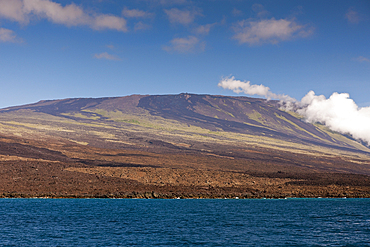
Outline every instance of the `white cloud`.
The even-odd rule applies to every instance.
[[[354,23],[356,24],[360,22],[360,17],[358,13],[359,12],[357,12],[351,8],[346,12],[345,17],[350,23]]]
[[[78,26],[85,25],[90,27],[93,29],[113,29],[119,31],[127,31],[126,20],[117,16],[102,14],[88,14],[80,7],[73,3],[63,7],[61,4],[48,0],[0,0],[0,18],[4,18],[9,20],[16,21],[22,24],[27,24],[32,17],[41,18],[46,19],[54,23],[70,26]]]
[[[165,10],[167,9],[164,10],[168,17],[170,22],[173,23],[177,23],[185,25],[192,23],[197,15],[201,15],[202,14],[198,11],[194,10],[191,11],[187,10],[180,10],[176,8],[171,8],[173,9]]]
[[[16,42],[16,36],[13,31],[8,29],[2,28],[0,28],[0,42]]]
[[[163,50],[169,52],[190,53],[198,51],[204,51],[205,46],[205,42],[200,42],[199,39],[193,36],[190,36],[186,38],[176,38],[170,41],[171,45],[169,46],[165,46],[164,45]]]
[[[256,45],[264,43],[270,43],[275,44],[284,41],[290,40],[297,37],[306,37],[313,33],[313,29],[307,26],[298,25],[295,20],[291,20],[285,19],[276,20],[273,18],[271,19],[267,19],[256,21],[248,19],[249,20],[243,20],[235,24],[233,28],[236,34],[232,37],[240,42],[238,43],[246,43],[250,45]]]
[[[262,96],[270,100],[271,99],[277,99],[289,102],[295,102],[296,100],[287,95],[281,94],[276,94],[271,92],[269,87],[267,87],[263,85],[250,84],[250,81],[244,81],[236,80],[234,76],[230,76],[228,77],[222,78],[218,85],[220,87],[231,90],[236,93],[238,93],[238,94],[242,92],[248,95],[255,95]]]
[[[104,52],[99,54],[94,54],[94,57],[98,59],[114,60],[117,61],[122,60],[117,56],[113,55],[106,53],[108,52]]]
[[[211,24],[201,25],[196,28],[195,31],[196,33],[201,34],[208,35],[210,31],[211,28],[217,24],[218,23],[213,23]]]
[[[114,29],[120,31],[126,32],[127,30],[126,24],[126,20],[122,18],[111,15],[99,15],[95,17],[93,22],[90,24],[92,28],[97,30],[108,29]]]
[[[155,16],[153,15],[155,14],[151,13],[137,9],[128,9],[126,6],[122,11],[122,15],[126,17],[127,18],[149,18]]]
[[[57,3],[47,0],[23,0],[23,11],[25,15],[29,14],[33,14],[40,18],[45,18],[55,23],[62,24],[69,26],[73,26],[77,25],[86,24],[89,22],[89,16],[85,14],[83,10],[79,7],[74,4],[73,3],[64,7]]]
[[[362,56],[359,56],[359,57],[352,59],[359,62],[370,62],[370,59]]]
[[[306,117],[307,122],[319,122],[327,126],[333,130],[345,134],[351,134],[354,138],[363,140],[370,144],[370,107],[359,108],[353,100],[349,98],[349,94],[345,93],[334,93],[327,99],[324,95],[316,96],[314,92],[310,91],[300,102],[305,106],[297,112]]]
[[[0,0],[0,17],[3,18],[14,21],[16,21],[23,24],[27,24],[28,22],[28,16],[24,13],[23,6],[23,1],[19,0]]]
[[[136,23],[134,27],[134,31],[145,30],[150,29],[151,27],[151,25],[146,24],[142,22],[137,22],[139,23]]]
[[[350,134],[356,139],[362,140],[366,142],[370,145],[370,106],[360,108],[353,100],[349,98],[349,94],[345,93],[333,93],[328,99],[323,95],[317,95],[312,91],[308,92],[301,100],[300,102],[290,96],[282,94],[275,94],[267,87],[263,85],[256,85],[250,84],[250,81],[244,81],[236,80],[233,76],[223,78],[218,84],[219,87],[232,90],[237,93],[241,93],[242,92],[248,95],[257,95],[262,96],[268,99],[279,99],[285,110],[294,110],[305,118],[306,121],[312,123],[319,122],[330,128],[331,130],[339,132],[343,134]]]
[[[235,16],[239,16],[243,15],[243,12],[242,11],[235,8],[232,10],[232,14]]]

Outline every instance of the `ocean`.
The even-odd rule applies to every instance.
[[[0,199],[0,246],[7,246],[370,246],[370,199],[329,199],[320,199],[174,199],[170,200],[164,199]]]

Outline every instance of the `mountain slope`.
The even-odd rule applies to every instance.
[[[199,132],[204,135],[232,133],[243,134],[250,136],[254,136],[256,141],[261,138],[267,138],[279,142],[279,140],[293,143],[315,145],[339,149],[369,151],[366,147],[355,141],[337,133],[332,132],[322,126],[304,122],[297,115],[280,110],[276,101],[244,97],[233,97],[189,94],[180,94],[178,95],[166,95],[148,96],[136,95],[124,97],[91,99],[71,99],[47,101],[41,101],[37,103],[28,105],[8,108],[0,110],[1,116],[15,114],[17,118],[22,117],[27,118],[40,113],[73,120],[79,122],[98,123],[112,125],[120,123],[124,123],[151,129],[166,129],[170,131],[181,131],[186,133]]]
[[[255,98],[186,94],[174,95],[137,95],[107,98],[82,98],[42,101],[32,104],[0,109],[0,196],[12,196],[95,197],[99,196],[138,197],[158,197],[171,198],[180,196],[189,197],[276,197],[297,196],[370,197],[370,150],[358,142],[338,133],[333,132],[321,125],[307,123],[294,113],[280,110],[278,102]]]

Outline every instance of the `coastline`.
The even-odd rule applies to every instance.
[[[69,194],[47,193],[34,194],[16,193],[4,193],[0,194],[0,199],[9,198],[22,198],[27,199],[32,198],[65,199],[273,199],[310,198],[312,199],[317,198],[346,198],[350,199],[370,198],[370,193],[366,193],[346,194],[347,195],[331,193],[333,194],[302,194],[298,195],[292,194],[271,194],[263,193],[254,195],[250,193],[233,193],[227,194],[193,193],[188,194],[175,192],[171,193],[158,193],[154,191],[147,191],[145,192],[130,192],[103,194]]]

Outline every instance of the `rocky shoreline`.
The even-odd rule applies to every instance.
[[[299,198],[370,198],[370,188],[354,188],[342,191],[343,187],[338,190],[331,188],[320,188],[311,188],[311,190],[304,190],[300,192],[286,193],[282,193],[270,191],[244,192],[239,191],[229,192],[212,191],[212,190],[206,192],[202,191],[185,192],[175,191],[177,192],[149,191],[140,191],[109,193],[86,193],[82,194],[68,193],[28,193],[6,192],[0,194],[0,198],[52,198],[56,199],[69,198],[78,198],[83,199],[94,198],[127,199],[276,199]],[[316,193],[312,190],[317,190]]]
[[[149,196],[145,193],[139,193],[135,195],[124,195],[126,196],[118,195],[88,195],[84,196],[78,195],[49,195],[51,194],[43,195],[35,195],[13,194],[4,194],[0,196],[0,198],[5,199],[29,199],[33,198],[37,199],[280,199],[303,198],[301,199],[308,198],[342,198],[346,199],[347,198],[370,198],[369,194],[359,197],[353,196],[343,197],[339,196],[325,197],[312,197],[308,196],[298,197],[290,197],[278,196],[274,195],[263,197],[243,195],[236,196],[234,195],[214,196],[204,195],[196,196],[176,194],[161,194],[157,197]]]

